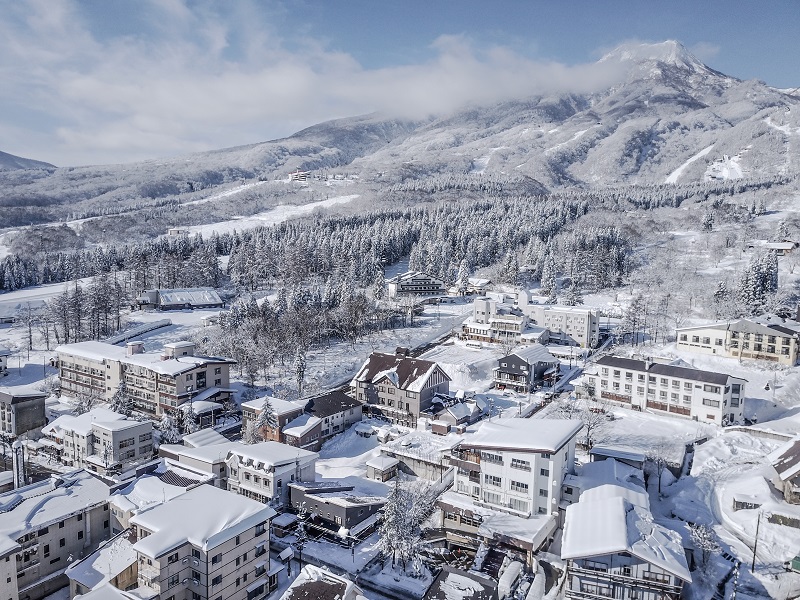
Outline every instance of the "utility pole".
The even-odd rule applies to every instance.
[[[759,511],[757,521],[757,528],[756,528],[752,562],[751,567],[751,573],[754,573],[755,567],[757,549],[758,539],[760,524],[762,513],[762,511]]]

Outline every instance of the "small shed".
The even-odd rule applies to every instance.
[[[600,461],[612,458],[619,462],[638,469],[643,469],[646,458],[644,454],[629,449],[611,446],[594,446],[589,452],[592,462]]]
[[[393,478],[397,475],[399,460],[387,455],[382,454],[379,456],[371,459],[366,463],[367,471],[367,478],[384,482]]]
[[[431,428],[431,432],[438,435],[446,435],[450,432],[451,426],[449,422],[442,420],[435,420],[430,422]]]
[[[295,527],[295,525],[298,520],[298,516],[292,513],[286,512],[276,516],[271,522],[273,533],[276,537],[282,538],[291,533],[291,532]]]

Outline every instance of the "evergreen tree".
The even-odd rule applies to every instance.
[[[303,385],[305,376],[306,364],[306,357],[305,353],[302,349],[298,349],[295,355],[294,366],[298,392],[298,398],[302,397]]]
[[[168,444],[176,444],[182,439],[175,418],[171,412],[164,412],[161,419],[159,426],[161,443]]]
[[[128,416],[132,415],[134,408],[134,403],[132,397],[127,392],[127,387],[125,382],[123,379],[110,401],[110,408],[115,412]]]
[[[583,304],[583,299],[577,286],[574,279],[570,279],[570,285],[567,287],[565,296],[563,300],[563,304],[567,306],[575,306]]]
[[[264,439],[266,439],[266,433],[263,429],[267,428],[273,430],[277,429],[279,424],[276,412],[268,397],[265,398],[261,408],[261,411],[255,421],[255,429],[256,435],[260,436]]]

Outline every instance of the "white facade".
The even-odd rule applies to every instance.
[[[676,329],[676,344],[679,349],[702,354],[711,354],[735,358],[761,360],[792,366],[797,362],[800,351],[800,343],[798,343],[798,332],[791,328],[779,325],[766,325],[743,319],[743,320]]]
[[[441,295],[446,293],[443,281],[439,279],[420,272],[409,271],[387,280],[388,295],[391,299],[400,296],[411,296],[415,295],[424,296]]]
[[[278,442],[269,441],[250,445],[241,444],[238,448],[231,450],[227,458],[228,476],[227,486],[229,491],[263,502],[288,502],[289,494],[288,484],[295,481],[314,481],[316,474],[315,466],[319,454]]]
[[[724,425],[742,422],[746,380],[725,374],[612,356],[604,356],[597,361],[595,369],[585,375],[586,386],[594,390],[595,395],[604,399],[624,404],[640,410],[654,410],[674,416],[688,418],[705,423]]]
[[[497,423],[485,423],[475,435],[466,439],[454,449],[451,464],[457,466],[453,490],[459,494],[470,497],[476,504],[522,516],[557,514],[561,495],[561,485],[566,475],[574,472],[576,437],[581,428],[581,422],[568,420],[514,419]]]

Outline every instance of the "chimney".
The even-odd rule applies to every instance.
[[[408,357],[410,354],[410,350],[407,348],[398,346],[395,351],[395,355],[397,356]]]
[[[144,341],[130,341],[126,343],[126,352],[127,356],[131,356],[135,354],[139,354],[143,353],[144,349]]]
[[[648,371],[649,371],[653,364],[651,357],[645,357],[645,370]]]

